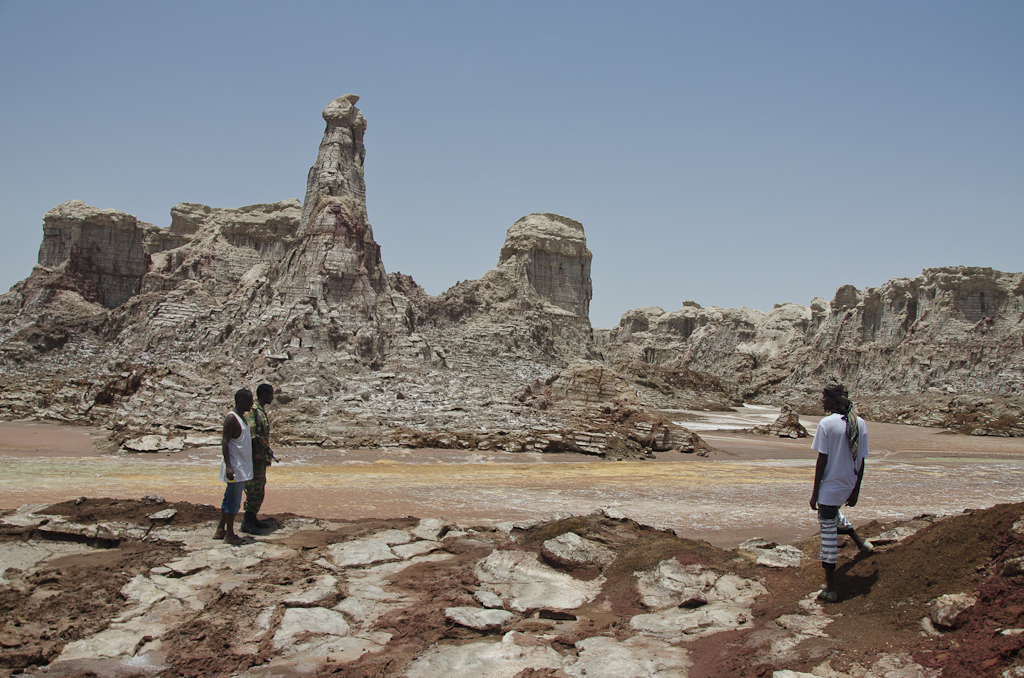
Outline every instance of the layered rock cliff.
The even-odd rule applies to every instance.
[[[459,283],[437,297],[416,296],[420,332],[429,338],[431,345],[442,349],[450,366],[477,374],[489,364],[491,368],[519,373],[518,379],[498,378],[493,381],[507,395],[541,373],[556,371],[575,359],[596,358],[589,318],[589,305],[592,295],[590,272],[592,255],[587,246],[582,223],[554,214],[531,214],[518,220],[508,229],[497,266],[478,279]]]
[[[390,288],[366,215],[363,173],[365,119],[354,105],[358,97],[347,95],[331,102],[323,112],[327,129],[309,176],[305,203],[294,200],[227,210],[182,202],[171,210],[171,225],[163,230],[115,210],[92,208],[79,201],[66,202],[46,215],[39,261],[31,276],[0,298],[0,313],[5,320],[0,346],[5,377],[24,388],[9,392],[1,406],[16,414],[41,411],[55,418],[109,421],[130,431],[209,429],[222,408],[223,394],[264,379],[293,385],[292,398],[324,398],[347,391],[346,375],[360,375],[381,367],[392,356],[430,365],[432,354],[423,340],[410,340],[412,325],[408,300]]]
[[[307,179],[306,198],[225,210],[186,202],[173,207],[168,228],[146,224],[123,212],[67,201],[45,215],[39,262],[29,277],[0,298],[0,372],[7,388],[0,395],[0,415],[44,417],[106,425],[118,441],[154,432],[175,445],[200,443],[216,433],[235,389],[268,381],[278,389],[276,433],[282,443],[337,445],[415,445],[594,452],[617,456],[670,447],[700,449],[700,442],[653,411],[682,408],[725,409],[744,400],[794,404],[812,412],[826,374],[843,378],[875,419],[935,424],[970,433],[1024,435],[1023,276],[979,268],[928,269],[916,279],[896,279],[876,289],[840,288],[831,303],[816,298],[808,307],[782,303],[768,313],[744,309],[704,308],[692,301],[672,313],[653,306],[629,311],[614,330],[593,330],[589,320],[591,255],[581,223],[556,214],[530,214],[510,226],[495,269],[432,298],[409,275],[387,274],[366,211],[364,173],[366,120],[355,105],[359,97],[345,94],[324,108],[325,132]]]
[[[437,298],[426,295],[409,276],[386,274],[366,211],[363,168],[365,120],[351,94],[332,101],[322,112],[327,127],[308,177],[305,199],[227,209],[182,202],[171,210],[171,226],[161,229],[122,212],[68,201],[46,215],[39,261],[31,276],[0,298],[0,368],[9,387],[0,397],[0,413],[107,424],[118,442],[153,433],[170,447],[212,441],[234,389],[268,380],[277,387],[275,432],[281,442],[326,445],[431,445],[526,450],[569,449],[618,455],[640,453],[646,446],[618,432],[614,421],[580,438],[579,408],[569,400],[542,411],[513,397],[531,381],[556,375],[577,358],[595,358],[589,317],[591,257],[581,223],[557,215],[537,214],[521,218],[509,230],[497,267],[478,280],[461,283]],[[161,442],[129,442],[136,449],[160,448]]]
[[[796,402],[812,410],[827,375],[839,376],[858,397],[892,398],[914,394],[936,396],[977,393],[1000,394],[1019,402],[1024,386],[1024,274],[972,267],[930,268],[914,279],[895,279],[878,288],[840,287],[831,303],[817,298],[807,307],[780,303],[768,314],[748,309],[703,308],[693,302],[685,302],[680,310],[670,313],[652,306],[625,313],[618,326],[600,337],[605,358],[612,363],[635,359],[672,368],[687,368],[714,376],[735,385],[739,398],[766,403]],[[877,416],[888,419],[888,407],[874,405]]]

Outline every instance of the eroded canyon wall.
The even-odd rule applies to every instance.
[[[1019,403],[1024,390],[1024,275],[977,267],[926,268],[919,277],[894,279],[879,287],[860,290],[848,285],[838,289],[831,303],[819,298],[806,307],[795,304],[779,304],[768,314],[750,309],[703,308],[693,302],[685,302],[680,310],[670,313],[654,306],[626,312],[617,327],[599,336],[606,359],[612,364],[632,360],[707,373],[734,384],[740,398],[761,402],[813,404],[827,375],[839,376],[860,397],[882,398],[913,395],[950,396],[938,406],[947,408],[956,396],[981,393],[1005,396],[1007,404]],[[882,418],[887,417],[884,406],[876,412]]]
[[[0,395],[0,415],[90,422],[109,427],[117,441],[152,432],[171,440],[211,443],[235,389],[268,381],[277,387],[276,430],[282,443],[324,445],[418,445],[526,450],[573,449],[618,455],[670,445],[701,447],[655,412],[659,408],[725,409],[742,401],[791,403],[813,412],[823,377],[835,374],[848,383],[876,419],[938,425],[977,432],[1022,434],[1024,274],[963,267],[928,269],[915,279],[899,279],[862,291],[842,286],[831,302],[817,298],[808,306],[780,303],[770,312],[704,307],[688,301],[676,312],[653,307],[630,310],[613,330],[594,330],[589,321],[591,255],[582,223],[550,212],[526,215],[510,226],[496,266],[477,280],[462,281],[437,297],[427,295],[409,275],[387,274],[366,212],[364,170],[366,122],[352,94],[331,101],[322,113],[327,126],[307,178],[306,198],[229,209],[182,202],[171,209],[171,225],[162,229],[119,211],[69,201],[46,213],[39,259],[31,275],[0,297],[0,372],[7,388]],[[912,406],[927,397],[926,418]]]
[[[118,442],[149,432],[170,445],[213,443],[234,389],[267,381],[276,385],[275,429],[281,443],[339,445],[499,446],[509,450],[580,449],[601,454],[609,435],[617,455],[641,448],[610,424],[591,434],[571,401],[541,409],[513,398],[527,383],[556,375],[577,358],[595,357],[589,320],[591,256],[581,223],[553,214],[532,214],[512,224],[496,267],[480,279],[459,284],[438,297],[429,297],[409,276],[387,275],[366,211],[363,167],[365,120],[351,94],[334,99],[322,112],[327,127],[308,175],[305,199],[227,209],[183,202],[173,208],[167,229],[141,223],[132,215],[71,201],[47,213],[39,262],[30,276],[0,298],[0,368],[8,388],[0,396],[0,411],[9,416],[35,416],[107,425]]]

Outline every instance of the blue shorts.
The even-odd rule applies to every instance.
[[[237,514],[240,508],[245,481],[233,482],[227,483],[221,508],[224,513],[231,514]]]

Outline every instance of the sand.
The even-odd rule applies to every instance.
[[[817,533],[817,520],[807,504],[815,457],[808,439],[779,439],[733,431],[705,430],[701,435],[717,449],[707,458],[678,453],[659,453],[654,461],[609,462],[579,454],[510,454],[505,452],[420,449],[328,450],[317,448],[277,448],[282,463],[268,470],[268,490],[262,513],[303,515],[346,520],[411,516],[442,518],[454,523],[477,524],[548,519],[561,513],[584,514],[613,505],[638,522],[673,529],[683,535],[729,548],[753,536],[788,543]],[[86,497],[139,498],[159,493],[168,501],[218,505],[224,487],[217,480],[220,450],[211,447],[149,454],[98,451],[105,434],[97,429],[32,422],[0,422],[0,509]],[[908,519],[923,513],[946,515],[1005,502],[1024,502],[1024,440],[953,435],[937,429],[873,423],[869,425],[871,453],[859,506],[846,512],[855,524]],[[756,412],[726,413],[732,422],[755,422],[766,415]],[[816,418],[802,418],[813,433]],[[702,413],[698,415],[714,424],[713,413]]]

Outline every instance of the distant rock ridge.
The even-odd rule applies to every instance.
[[[828,374],[841,378],[854,393],[866,396],[890,396],[919,393],[991,393],[1020,397],[1024,389],[1024,275],[977,267],[926,268],[919,277],[894,279],[879,287],[862,291],[850,286],[840,287],[831,303],[819,298],[806,307],[795,304],[778,304],[768,314],[748,309],[704,308],[690,301],[673,313],[651,306],[626,312],[617,327],[599,336],[607,360],[642,359],[650,363],[676,368],[684,367],[733,382],[744,400],[777,403],[788,401],[813,404]]]
[[[322,113],[327,126],[307,178],[306,198],[230,209],[181,202],[171,210],[171,226],[162,229],[125,213],[69,200],[45,214],[39,260],[32,273],[0,298],[0,373],[8,386],[0,396],[0,416],[34,416],[107,425],[118,442],[148,434],[163,436],[168,445],[197,444],[218,427],[235,389],[268,381],[278,388],[276,429],[283,442],[326,446],[389,445],[583,451],[614,457],[644,455],[650,450],[707,448],[656,411],[691,408],[724,410],[743,401],[792,404],[813,412],[824,375],[839,375],[878,419],[937,425],[987,435],[1024,434],[1023,274],[964,267],[929,269],[915,279],[895,279],[878,288],[840,287],[831,303],[815,298],[809,307],[781,303],[768,313],[744,309],[703,308],[690,300],[674,313],[653,306],[628,311],[613,330],[595,330],[589,322],[591,254],[581,222],[553,213],[529,214],[510,226],[495,269],[431,297],[408,275],[386,272],[367,216],[364,174],[366,121],[350,93],[331,101]],[[942,414],[916,412],[905,398],[926,393]]]

